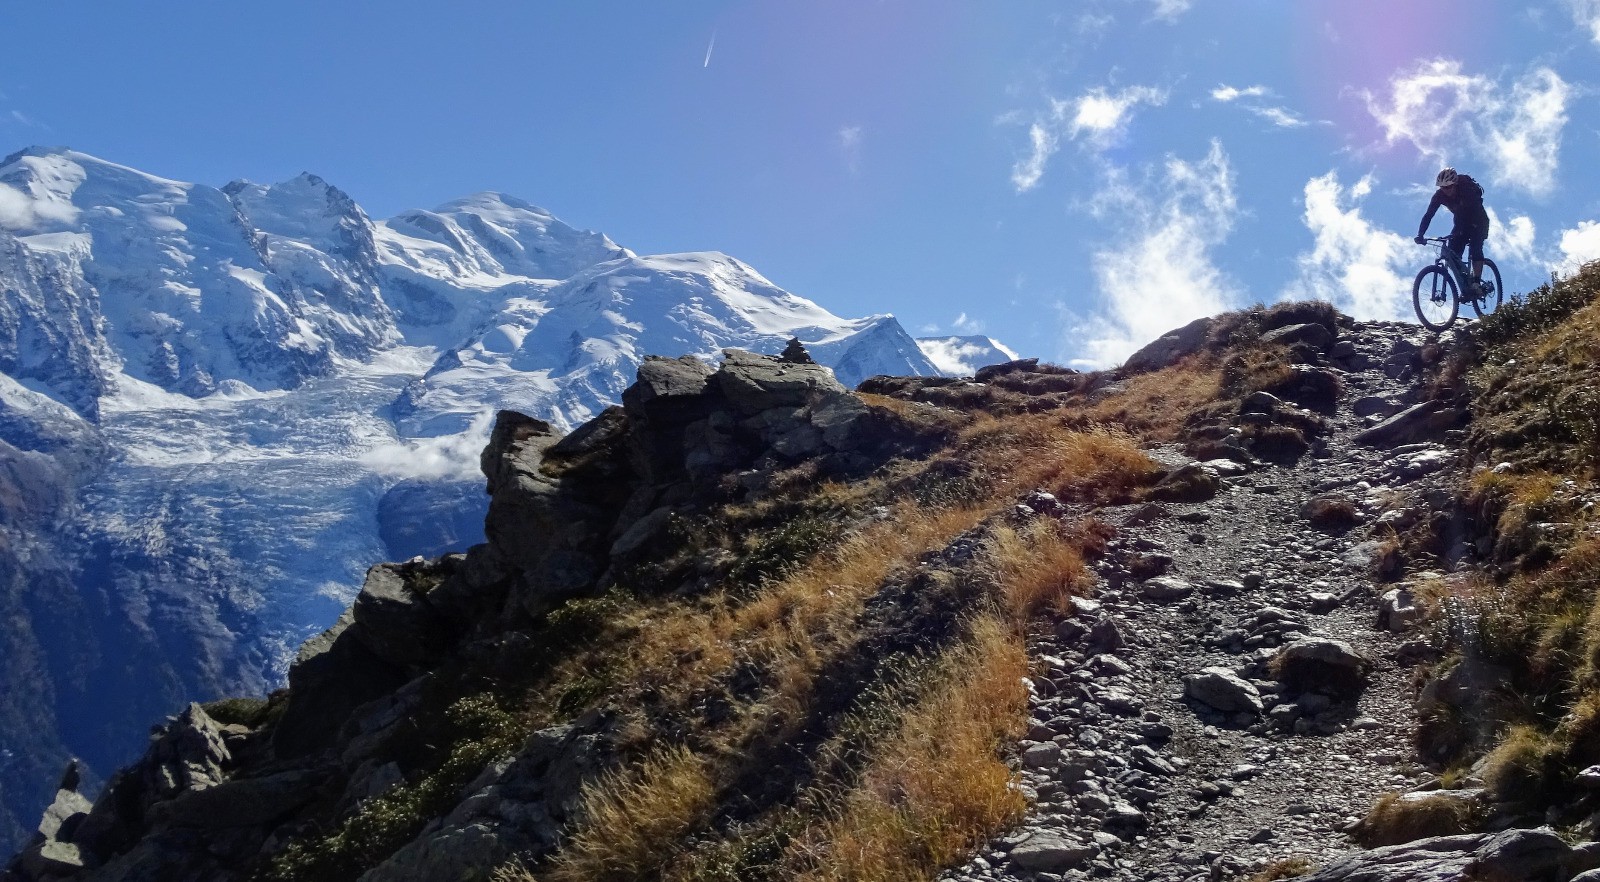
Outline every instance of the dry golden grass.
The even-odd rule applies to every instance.
[[[1456,835],[1475,831],[1486,815],[1485,807],[1478,801],[1465,799],[1445,793],[1423,796],[1390,792],[1382,795],[1358,824],[1350,830],[1351,837],[1363,846],[1372,847],[1401,844],[1425,837]]]
[[[1539,339],[1527,357],[1537,363],[1553,363],[1588,369],[1600,361],[1600,300],[1580,309],[1553,331]]]
[[[582,819],[568,843],[542,878],[546,882],[629,882],[652,877],[667,860],[684,849],[684,837],[713,807],[716,790],[703,760],[681,747],[661,750],[626,772],[604,776],[584,787],[579,815]],[[514,867],[502,868],[502,882],[534,882],[532,874]]]
[[[719,622],[719,628],[727,639],[740,642],[757,633],[815,633],[856,614],[857,602],[876,590],[894,568],[908,564],[920,554],[948,543],[952,538],[976,525],[989,512],[983,508],[932,509],[912,503],[901,503],[890,518],[871,525],[845,540],[831,553],[776,585]]]
[[[586,793],[586,818],[546,881],[631,879],[679,861],[672,878],[698,861],[680,857],[678,839],[704,821],[712,783],[730,774],[744,744],[782,742],[808,720],[819,675],[855,645],[866,601],[920,558],[1009,508],[1019,494],[1042,486],[1066,501],[1101,502],[1125,498],[1159,471],[1129,434],[1109,429],[1072,430],[1056,414],[974,418],[948,454],[985,473],[987,492],[952,506],[898,501],[887,518],[840,527],[852,530],[800,566],[746,594],[646,600],[624,609],[587,651],[568,659],[554,676],[555,690],[605,669],[617,685],[593,700],[617,703],[630,713],[635,746],[642,745],[652,729],[638,709],[648,701],[652,714],[683,714],[737,668],[761,671],[760,695],[737,703],[719,724],[693,723],[701,760],[681,753],[655,757],[637,773],[604,779]],[[1015,818],[1024,804],[998,751],[1002,740],[1017,737],[1025,723],[1027,659],[1021,636],[1030,616],[1060,605],[1090,583],[1078,538],[1053,525],[1019,529],[991,526],[980,583],[991,587],[990,614],[968,629],[972,636],[940,665],[942,674],[888,736],[866,747],[870,759],[858,786],[828,800],[832,818],[808,817],[784,878],[888,880],[928,877]],[[841,509],[862,510],[887,484],[821,485],[813,492]],[[906,481],[937,462],[906,465]],[[750,509],[735,514],[757,520],[773,513]],[[507,874],[506,882],[532,878]]]
[[[1292,857],[1275,862],[1249,878],[1249,882],[1275,882],[1292,879],[1309,873],[1314,866],[1308,859],[1301,857]]]
[[[1069,428],[1057,415],[1041,414],[999,418],[982,416],[960,434],[958,446],[949,454],[993,476],[994,482],[988,503],[991,507],[1020,493],[1040,487],[1067,501],[1104,502],[1125,501],[1133,489],[1152,482],[1160,469],[1140,448],[1137,438],[1122,430],[1103,426],[1080,429]]]
[[[1474,475],[1469,490],[1472,499],[1480,506],[1487,505],[1492,506],[1499,511],[1496,529],[1502,534],[1519,532],[1527,526],[1550,501],[1562,484],[1562,477],[1549,471],[1537,470],[1525,473],[1496,473],[1491,470],[1483,470]]]
[[[1082,596],[1093,585],[1093,578],[1086,567],[1081,550],[1077,543],[1063,535],[1059,526],[1053,522],[1040,520],[1020,530],[1005,526],[996,527],[989,539],[988,557],[1001,591],[1000,603],[1009,620],[1022,626],[1036,614],[1045,610],[1065,612],[1073,596]]]
[[[1223,393],[1222,371],[1210,360],[1190,358],[1158,371],[1136,375],[1122,382],[1120,390],[1085,408],[1083,415],[1091,421],[1117,425],[1148,440],[1169,441],[1177,439],[1186,420],[1195,412],[1216,401]]]
[[[1027,807],[1012,773],[998,755],[1001,743],[1021,736],[1028,696],[1023,684],[1028,668],[1025,648],[1011,626],[989,617],[976,623],[973,642],[944,661],[950,677],[906,713],[897,733],[878,747],[855,789],[848,794],[836,814],[793,844],[786,861],[798,870],[790,878],[828,882],[909,882],[926,880],[1020,817]]]
[[[1480,773],[1487,790],[1501,800],[1537,803],[1552,783],[1549,779],[1551,761],[1558,748],[1549,736],[1534,726],[1517,724],[1483,760]]]

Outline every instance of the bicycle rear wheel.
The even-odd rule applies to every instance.
[[[1503,301],[1503,287],[1500,273],[1497,266],[1492,260],[1485,258],[1483,262],[1484,268],[1482,283],[1486,283],[1492,287],[1484,293],[1483,298],[1473,298],[1471,302],[1473,309],[1479,318],[1491,314],[1497,310]]]
[[[1429,329],[1437,332],[1447,329],[1456,318],[1459,307],[1455,283],[1444,269],[1436,264],[1422,269],[1415,278],[1413,289],[1413,297],[1415,309],[1420,322]]]

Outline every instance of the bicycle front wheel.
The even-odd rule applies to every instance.
[[[1472,299],[1472,307],[1479,318],[1491,314],[1497,310],[1503,301],[1503,289],[1501,276],[1497,266],[1492,260],[1485,258],[1483,262],[1484,266],[1482,282],[1490,286],[1484,293],[1482,297]]]
[[[1436,332],[1442,331],[1449,327],[1457,317],[1458,303],[1455,283],[1441,266],[1435,265],[1426,267],[1418,273],[1414,282],[1413,291],[1414,306],[1420,322],[1427,328]]]

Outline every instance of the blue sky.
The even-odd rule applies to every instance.
[[[0,154],[31,143],[62,144],[164,176],[219,185],[237,177],[270,183],[309,170],[344,189],[377,218],[491,188],[519,196],[641,252],[725,250],[785,287],[845,316],[893,312],[913,334],[988,333],[1023,353],[1066,364],[1106,364],[1186,319],[1253,302],[1319,295],[1364,318],[1409,318],[1409,279],[1428,254],[1410,242],[1438,167],[1448,162],[1484,182],[1497,224],[1489,248],[1515,291],[1600,254],[1600,115],[1600,0],[1413,2],[1409,0],[1080,0],[1076,2],[929,0],[434,3],[338,2],[11,3],[0,5]]]

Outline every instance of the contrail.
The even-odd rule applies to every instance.
[[[708,68],[711,59],[715,44],[716,36],[716,32],[714,31],[710,39],[703,64],[703,68]]]

